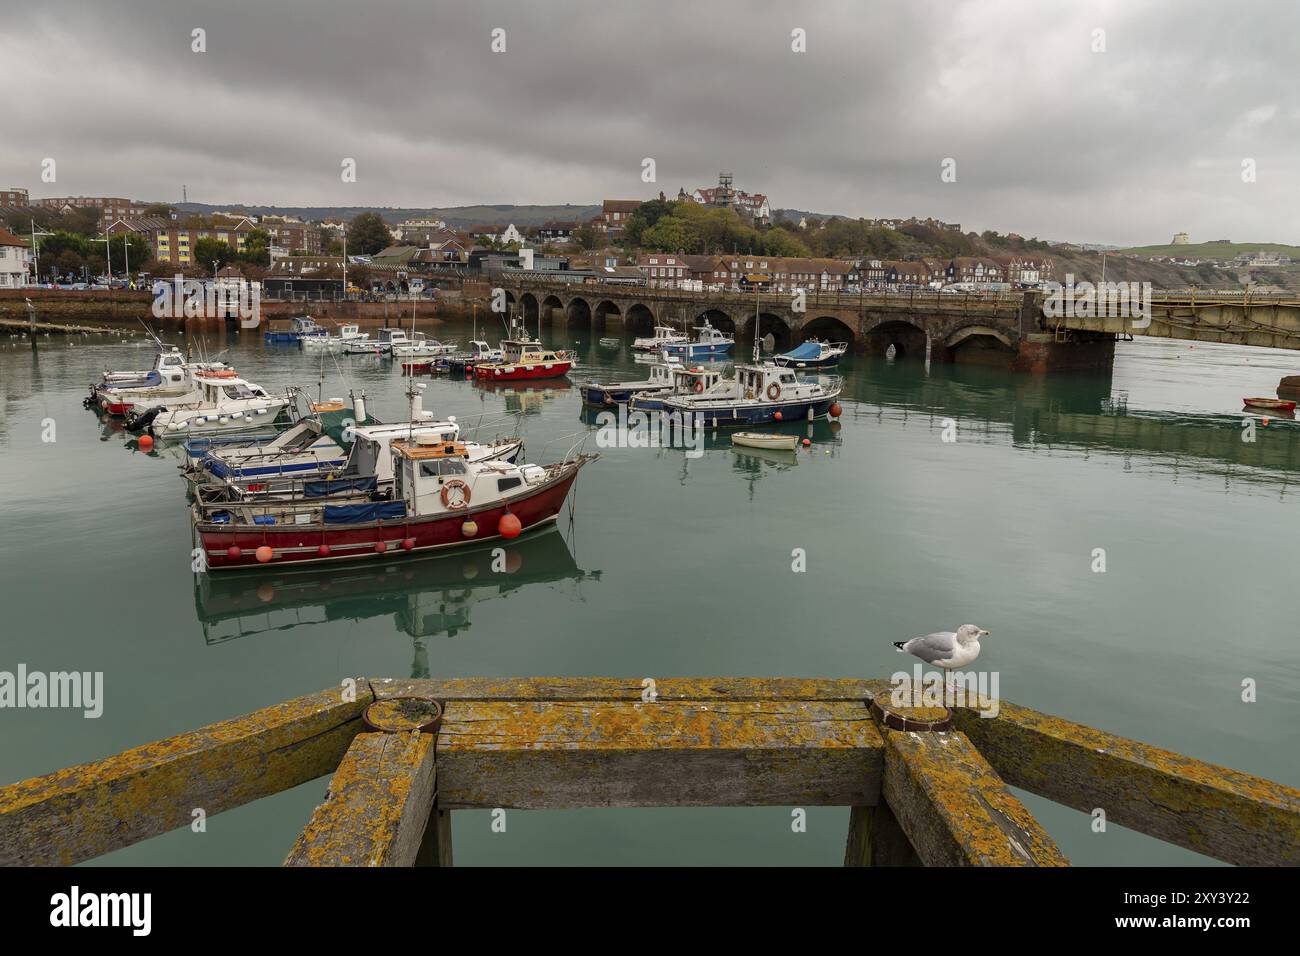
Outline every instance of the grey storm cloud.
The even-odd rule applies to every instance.
[[[1123,243],[1164,241],[1181,229],[1200,239],[1290,241],[1300,201],[1300,106],[1291,90],[1300,42],[1300,7],[1288,0],[1230,5],[1209,2],[1079,3],[996,0],[851,3],[469,3],[308,0],[148,3],[56,0],[10,8],[0,27],[0,60],[21,83],[0,117],[0,179],[39,195],[94,194],[176,200],[184,182],[192,200],[229,204],[439,206],[479,203],[590,203],[605,198],[644,198],[711,183],[726,168],[742,188],[768,193],[773,205],[869,217],[919,215],[1050,238]],[[342,183],[339,164],[346,156],[357,160],[357,183]],[[39,182],[44,157],[58,162],[57,184]],[[656,162],[657,183],[640,180],[645,157]],[[206,53],[190,50],[194,29],[206,30]],[[945,158],[956,160],[957,181],[939,179]],[[1244,159],[1257,163],[1257,182],[1241,182]],[[806,53],[790,49],[795,28],[806,32]],[[495,28],[505,30],[505,53],[490,49]],[[1105,30],[1105,52],[1093,52],[1095,30]]]

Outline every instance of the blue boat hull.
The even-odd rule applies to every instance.
[[[711,428],[716,427],[720,428],[769,424],[776,421],[775,415],[779,410],[782,422],[794,422],[808,420],[810,407],[814,418],[821,418],[827,415],[831,406],[837,401],[838,395],[829,397],[786,403],[750,404],[712,409],[701,409],[693,413],[703,415],[704,426]],[[666,407],[661,403],[658,409],[670,412],[680,409]],[[649,410],[648,406],[638,402],[635,408]]]

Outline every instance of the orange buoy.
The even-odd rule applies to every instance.
[[[506,512],[500,519],[498,525],[498,531],[503,537],[510,538],[515,538],[522,532],[522,525],[519,519],[510,512]]]
[[[255,554],[257,560],[261,563],[267,563],[273,558],[273,549],[268,546],[264,545],[257,548]]]
[[[323,543],[319,546],[318,551],[318,555],[322,557],[327,557],[331,554],[331,550],[329,545]]]
[[[783,416],[780,410],[777,410],[773,416],[774,420],[778,421],[782,420]]]
[[[1263,416],[1261,420],[1263,426],[1268,426],[1270,419],[1268,416]]]
[[[829,407],[829,413],[832,417],[837,418],[841,416],[842,412],[842,407],[837,401]]]
[[[416,541],[415,537],[406,537],[401,543],[402,549],[409,551],[415,547]]]
[[[386,542],[381,540],[376,543],[373,550],[377,553],[382,554],[386,552],[388,547]]]
[[[153,448],[154,440],[151,435],[145,434],[138,439],[138,447],[143,451],[147,452]]]
[[[478,529],[477,523],[471,519],[467,519],[461,526],[462,533],[465,537],[470,538],[474,537],[477,533]]]
[[[802,441],[803,446],[807,447],[811,445],[811,440],[805,437]]]
[[[228,557],[232,559],[237,559],[242,555],[242,551],[238,546],[232,545],[226,551]]]

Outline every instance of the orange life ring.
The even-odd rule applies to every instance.
[[[781,390],[780,386],[777,382],[773,381],[769,385],[766,391],[769,400],[775,401],[781,396]]]
[[[457,510],[467,507],[470,501],[471,495],[468,485],[460,479],[451,479],[443,484],[440,494],[442,505],[451,510]],[[461,488],[461,498],[457,503],[452,504],[449,493],[452,488]]]
[[[701,393],[705,390],[705,385],[702,379],[700,379],[695,382],[694,391],[697,393]]]

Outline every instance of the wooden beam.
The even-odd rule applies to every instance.
[[[372,698],[366,680],[357,678],[354,701],[344,701],[342,686],[296,699],[99,760],[0,788],[0,865],[69,865],[191,823],[196,808],[209,816],[331,773],[362,726],[360,715]]]
[[[647,690],[640,679],[575,677],[520,678],[372,679],[370,683],[377,699],[399,696],[431,697],[439,700],[594,701],[640,701]],[[659,701],[683,700],[700,701],[726,700],[747,701],[787,700],[863,701],[880,681],[837,679],[771,678],[656,678],[654,689]]]
[[[1224,861],[1242,865],[1300,865],[1300,790],[1194,759],[1003,701],[995,718],[981,718],[976,710],[954,709],[954,721],[1009,784],[1088,813],[1100,807],[1109,821]]]
[[[430,816],[435,793],[435,735],[414,731],[406,733],[361,733],[353,741],[331,780],[325,802],[318,806],[285,861],[285,866],[412,866],[416,861]]]
[[[450,867],[453,865],[452,842],[451,811],[440,809],[435,796],[434,808],[430,815],[422,843],[415,861],[416,866]]]
[[[925,866],[1068,866],[1066,859],[1030,813],[1010,791],[965,735],[959,732],[913,732],[885,729],[885,775],[881,794]]]
[[[879,798],[882,740],[862,701],[660,701],[653,703],[622,701],[447,701],[438,743],[439,798],[442,809],[513,807],[535,809],[590,807],[770,805],[790,806],[874,804]]]
[[[882,801],[873,806],[856,806],[851,808],[849,830],[844,866],[849,867],[878,866],[920,866],[920,860],[890,808]]]

